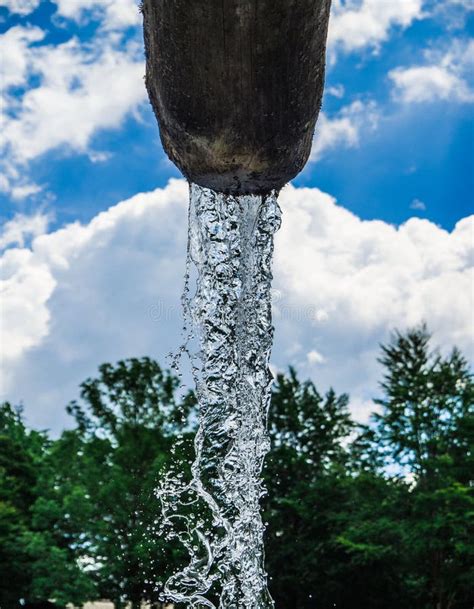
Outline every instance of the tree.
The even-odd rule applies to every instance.
[[[349,441],[355,429],[347,413],[347,398],[330,391],[324,399],[311,383],[300,383],[293,370],[287,377],[278,377],[272,400],[270,431],[273,447],[265,469],[269,495],[265,503],[268,526],[267,559],[271,579],[270,586],[278,608],[328,609],[334,606],[355,609],[469,609],[473,601],[470,585],[474,578],[472,567],[474,550],[472,525],[473,503],[472,487],[473,423],[473,379],[466,362],[457,349],[445,357],[429,349],[430,336],[424,326],[402,334],[396,333],[389,344],[382,347],[381,362],[385,369],[382,398],[376,401],[380,409],[368,426],[359,426],[359,433]]]
[[[325,396],[321,396],[312,381],[300,382],[294,369],[290,367],[288,375],[278,374],[273,388],[269,421],[269,432],[272,443],[271,461],[275,461],[280,451],[290,450],[299,457],[303,457],[303,461],[308,467],[300,468],[298,463],[297,475],[313,477],[317,472],[330,468],[336,463],[343,465],[347,457],[347,451],[343,448],[342,440],[348,437],[354,427],[348,409],[349,397],[345,394],[338,397],[332,388]]]
[[[0,582],[0,606],[4,609],[19,607],[19,602],[34,602],[52,599],[62,606],[71,601],[81,605],[92,593],[91,583],[77,564],[75,551],[66,535],[56,526],[57,516],[45,500],[44,493],[53,483],[51,469],[47,466],[49,451],[54,444],[42,433],[27,430],[22,419],[21,410],[6,403],[0,406],[0,568],[2,575]]]
[[[471,474],[474,457],[470,451],[472,439],[472,423],[474,400],[474,387],[473,378],[466,361],[458,350],[454,349],[448,357],[444,358],[437,352],[431,352],[429,346],[431,336],[424,325],[405,334],[395,333],[389,345],[383,346],[380,361],[385,369],[384,379],[381,386],[385,395],[374,402],[382,407],[382,413],[374,416],[380,447],[395,464],[407,470],[421,483],[430,484],[442,476],[447,457],[451,476],[454,472],[451,465],[455,465],[456,475],[467,482]]]
[[[158,604],[161,590],[159,583],[165,581],[180,558],[180,549],[171,546],[156,533],[160,507],[155,492],[160,474],[172,462],[172,447],[177,435],[191,436],[190,413],[194,404],[193,396],[187,394],[181,401],[175,397],[179,381],[149,358],[122,360],[115,365],[107,364],[100,366],[98,378],[86,380],[81,386],[82,403],[72,402],[67,409],[76,418],[77,430],[65,433],[55,447],[56,487],[53,500],[63,514],[63,529],[70,527],[75,546],[80,546],[83,562],[88,564],[90,577],[96,581],[100,595],[114,601],[117,608],[127,601],[137,608],[143,599]],[[190,443],[184,441],[175,457],[184,460],[189,457]]]
[[[4,609],[18,607],[21,599],[28,599],[31,595],[33,584],[33,565],[35,557],[30,548],[32,532],[31,511],[37,498],[37,484],[42,456],[46,442],[45,436],[37,432],[27,431],[22,418],[21,409],[6,402],[0,406],[0,571],[3,575],[0,579],[0,606]]]
[[[336,606],[349,607],[356,609],[414,609],[413,599],[406,585],[407,578],[411,571],[412,563],[410,550],[406,545],[406,532],[405,521],[410,505],[409,489],[403,481],[387,478],[380,473],[372,471],[353,469],[352,474],[346,478],[347,494],[346,503],[334,508],[339,514],[336,543],[341,553],[339,561],[334,564],[330,572],[333,582],[345,582],[337,587],[340,595]]]
[[[353,427],[348,410],[348,396],[337,396],[332,389],[323,397],[311,382],[300,382],[294,370],[290,369],[288,376],[278,374],[272,396],[269,426],[272,448],[265,467],[265,477],[268,494],[265,503],[265,519],[268,523],[266,546],[267,565],[270,577],[270,589],[278,607],[282,609],[299,608],[332,607],[338,595],[339,582],[327,579],[332,566],[344,560],[343,552],[336,542],[340,529],[340,507],[348,502],[348,491],[344,473],[344,469],[348,454],[344,445]]]
[[[322,396],[311,381],[301,382],[293,369],[275,379],[268,427],[272,446],[264,471],[268,494],[264,500],[264,517],[268,525],[266,550],[271,590],[279,609],[379,609],[472,609],[473,552],[473,379],[466,362],[457,350],[444,357],[430,350],[427,328],[420,327],[403,334],[397,333],[382,349],[383,380],[378,412],[367,426],[356,426],[350,418],[347,395],[337,395],[332,389]],[[0,608],[17,609],[20,598],[28,603],[53,599],[59,606],[107,596],[120,608],[128,601],[136,608],[142,600],[158,606],[163,581],[185,561],[180,545],[160,533],[160,505],[154,493],[161,476],[172,464],[180,471],[190,467],[196,401],[192,393],[178,398],[178,380],[148,357],[101,365],[98,376],[81,384],[81,400],[68,406],[78,425],[55,440],[25,427],[20,411],[5,403],[0,410]]]
[[[414,603],[421,609],[450,609],[471,607],[474,600],[469,583],[474,581],[473,558],[474,554],[473,533],[474,498],[472,490],[474,391],[473,377],[463,356],[455,349],[446,358],[430,348],[430,335],[424,325],[404,333],[395,333],[390,343],[382,348],[381,362],[386,370],[382,384],[383,398],[376,400],[382,411],[373,416],[372,427],[365,435],[372,443],[371,451],[382,457],[385,466],[396,472],[392,477],[404,481],[410,492],[406,502],[408,508],[402,518],[404,547],[409,556],[409,563],[406,567],[406,586]]]
[[[43,457],[37,484],[37,498],[32,507],[31,516],[32,529],[29,542],[30,552],[34,558],[32,562],[32,575],[31,601],[41,601],[52,599],[59,606],[70,604],[80,606],[86,601],[97,596],[97,589],[84,564],[84,523],[91,514],[87,509],[87,501],[74,479],[78,466],[76,459],[79,452],[80,441],[75,432],[66,431],[59,440],[48,441]]]
[[[7,609],[18,606],[20,598],[26,598],[30,590],[31,580],[30,558],[27,546],[27,535],[29,523],[29,510],[35,498],[33,491],[36,481],[36,473],[34,459],[28,448],[28,435],[22,421],[20,409],[15,410],[8,402],[0,405],[0,571],[3,575],[0,579],[0,607]]]

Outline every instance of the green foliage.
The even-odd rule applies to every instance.
[[[10,503],[0,500],[0,572],[2,576],[0,582],[0,607],[8,609],[18,606],[19,599],[26,596],[30,586],[31,576],[30,556],[27,550],[26,531],[22,516]]]
[[[385,481],[387,490],[395,485],[402,489],[402,501],[390,499],[382,514],[378,514],[374,503],[371,517],[367,514],[359,522],[356,513],[343,539],[358,560],[367,560],[365,549],[356,545],[359,541],[377,539],[377,530],[397,531],[403,551],[397,569],[403,577],[407,608],[415,605],[420,609],[468,609],[473,603],[472,582],[474,578],[473,562],[474,544],[474,496],[472,490],[474,427],[474,385],[472,375],[464,358],[455,348],[446,358],[430,350],[430,335],[424,325],[404,334],[396,333],[389,344],[383,347],[381,360],[385,373],[382,385],[383,397],[376,402],[382,410],[373,416],[372,427],[364,429],[355,443],[358,458],[365,453],[363,461],[382,476],[387,470],[395,473]],[[387,541],[381,544],[380,550],[395,548],[397,544]],[[396,508],[389,520],[392,508]]]
[[[382,412],[373,416],[377,435],[378,445],[394,463],[412,473],[418,480],[427,482],[445,474],[450,476],[455,473],[467,480],[473,464],[472,444],[474,391],[473,379],[466,361],[456,348],[446,359],[436,352],[432,353],[429,348],[430,336],[425,326],[410,331],[405,335],[396,332],[389,345],[382,347],[382,356],[380,360],[386,370],[382,386],[384,397],[374,402],[382,407]]]
[[[77,556],[65,532],[56,527],[57,522],[64,517],[56,505],[51,511],[45,495],[54,483],[55,468],[51,466],[49,452],[55,444],[47,440],[46,435],[25,429],[20,410],[12,408],[10,404],[6,403],[0,407],[0,568],[2,575],[0,582],[0,606],[4,609],[18,607],[19,600],[30,601],[52,599],[63,605],[69,602],[80,604],[92,596],[95,587],[77,563]],[[42,517],[47,512],[48,518]]]
[[[324,396],[320,395],[312,382],[299,382],[294,370],[290,369],[288,376],[278,374],[273,392],[269,426],[272,449],[265,467],[265,476],[268,494],[265,504],[265,519],[268,523],[266,546],[267,565],[270,577],[270,588],[278,606],[283,609],[295,607],[304,608],[320,606],[320,601],[327,597],[333,598],[326,584],[328,566],[341,560],[343,553],[335,542],[340,527],[338,510],[333,508],[347,501],[347,486],[343,477],[344,465],[349,456],[342,443],[353,428],[348,409],[347,395],[338,396],[331,390]]]
[[[282,455],[280,469],[288,466],[285,455],[297,458],[297,465],[293,473],[298,477],[308,476],[312,477],[320,471],[332,466],[337,463],[343,465],[347,455],[340,441],[349,435],[354,426],[349,415],[348,406],[349,399],[347,395],[336,396],[332,388],[324,397],[320,395],[313,383],[309,381],[302,383],[298,380],[295,370],[290,368],[288,376],[278,374],[273,391],[269,422],[269,432],[272,443],[271,461],[275,461]]]
[[[430,350],[430,336],[424,326],[399,334],[380,350],[384,376],[376,412],[368,426],[357,426],[350,417],[348,396],[329,391],[323,396],[310,381],[301,382],[293,369],[275,379],[269,423],[272,448],[265,467],[266,494],[263,514],[268,525],[266,547],[271,589],[279,609],[472,609],[474,572],[473,496],[474,384],[468,365],[457,349],[445,357]],[[0,411],[0,609],[17,609],[19,600],[81,604],[87,600],[105,596],[121,608],[127,601],[138,607],[141,600],[158,605],[162,584],[183,560],[182,549],[159,535],[159,504],[154,493],[160,478],[170,466],[188,468],[192,455],[193,423],[196,419],[194,395],[178,396],[179,381],[148,357],[101,365],[97,376],[81,384],[80,400],[67,406],[77,425],[53,442],[44,434],[26,429],[19,411],[4,403]]]
[[[397,513],[397,494],[402,490],[388,484],[382,476],[350,470],[351,459],[349,438],[355,428],[348,411],[348,396],[337,396],[332,389],[323,398],[311,382],[301,383],[292,369],[288,376],[278,375],[273,395],[270,422],[270,433],[273,446],[266,468],[268,496],[265,506],[265,517],[269,525],[266,546],[271,591],[279,608],[324,609],[332,607],[375,609],[381,606],[399,609],[400,580],[396,572],[399,561],[395,560],[401,553],[400,531],[392,525]],[[370,530],[372,520],[377,513],[381,518],[374,530]],[[393,606],[386,595],[392,595],[394,602]]]
[[[455,348],[447,358],[429,351],[430,336],[424,325],[403,335],[396,333],[390,345],[383,347],[382,362],[386,371],[382,386],[385,396],[377,402],[382,406],[382,413],[373,416],[380,446],[413,481],[410,502],[411,509],[407,519],[407,539],[413,558],[412,585],[420,607],[450,608],[457,603],[468,602],[471,593],[468,581],[474,581],[473,559],[474,545],[469,539],[474,539],[474,496],[472,489],[474,434],[474,381],[466,361]]]
[[[48,533],[44,530],[40,532],[35,532],[30,535],[28,541],[28,548],[30,555],[35,557],[32,563],[32,581],[30,598],[35,600],[52,599],[58,606],[64,606],[69,603],[79,606],[89,599],[95,597],[95,588],[94,583],[80,567],[76,561],[75,553],[71,547],[66,545],[67,539],[58,540],[58,535],[54,532]],[[64,547],[59,546],[58,541],[63,543]]]
[[[2,501],[9,503],[21,514],[25,516],[35,498],[35,487],[37,479],[37,470],[36,466],[41,457],[42,452],[46,439],[40,434],[36,432],[28,432],[23,423],[21,415],[21,409],[15,409],[8,403],[4,403],[0,408],[0,471],[1,495]]]
[[[157,535],[159,520],[159,505],[154,493],[161,474],[171,463],[172,455],[183,463],[190,459],[190,427],[189,416],[194,403],[192,396],[186,396],[179,402],[176,397],[179,379],[162,370],[157,363],[147,357],[101,365],[98,378],[86,380],[81,386],[82,404],[72,403],[68,409],[76,418],[77,430],[64,435],[57,444],[59,471],[57,500],[70,517],[62,526],[73,524],[73,528],[81,537],[75,541],[89,561],[91,577],[96,581],[100,596],[111,599],[118,605],[127,600],[137,604],[142,599],[152,602],[159,601],[160,585],[177,565],[181,557],[179,548],[173,548]],[[178,434],[185,437],[174,454],[172,449]]]
[[[29,512],[35,500],[35,488],[37,476],[35,465],[38,458],[37,450],[41,444],[38,434],[34,432],[28,433],[23,424],[20,409],[14,409],[8,402],[0,406],[0,574],[0,607],[7,609],[17,606],[20,598],[25,598],[30,591],[32,574],[32,558],[28,548],[29,522]]]

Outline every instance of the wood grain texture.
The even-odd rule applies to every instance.
[[[309,156],[314,129],[320,107],[324,83],[325,53],[330,0],[143,0],[145,46],[147,63],[146,84],[150,99],[159,124],[164,150],[188,179],[202,186],[233,194],[263,193],[280,188],[301,171]]]

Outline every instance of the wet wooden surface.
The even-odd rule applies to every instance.
[[[302,169],[308,158],[324,85],[325,49],[330,0],[143,0],[145,42],[147,61],[146,83],[152,105],[159,123],[162,141],[167,154],[189,180],[220,191],[232,193],[261,193],[280,188]]]

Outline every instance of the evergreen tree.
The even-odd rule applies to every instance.
[[[369,451],[378,456],[371,461],[382,459],[386,471],[395,472],[393,478],[405,483],[410,492],[404,501],[407,509],[400,512],[399,521],[403,526],[401,533],[406,557],[404,568],[406,588],[414,604],[421,609],[466,609],[472,607],[474,596],[472,592],[474,545],[474,496],[472,490],[474,427],[474,388],[473,377],[463,356],[455,348],[446,358],[430,348],[430,335],[424,325],[404,333],[396,333],[389,344],[382,347],[381,363],[386,371],[382,385],[383,397],[376,401],[382,411],[373,416],[373,426],[365,435],[372,447]]]

